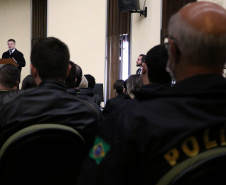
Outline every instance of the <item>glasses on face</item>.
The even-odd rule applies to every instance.
[[[169,40],[173,41],[172,42],[175,46],[177,52],[179,55],[180,51],[179,48],[174,38],[169,36],[166,36],[164,39],[164,44],[167,50],[169,47]]]
[[[138,58],[137,61],[142,60]]]

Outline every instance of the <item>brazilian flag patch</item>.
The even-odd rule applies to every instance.
[[[90,157],[95,160],[97,164],[101,164],[100,163],[110,149],[110,145],[108,144],[102,139],[101,138],[96,136],[94,143],[94,145],[91,150],[89,154]]]

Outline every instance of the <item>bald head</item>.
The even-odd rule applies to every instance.
[[[195,29],[205,33],[207,34],[220,35],[225,33],[226,31],[226,10],[218,5],[213,3],[205,2],[197,2],[195,3],[191,3],[182,8],[178,13],[181,18]]]
[[[181,80],[194,75],[214,73],[217,74],[222,74],[226,57],[226,10],[222,7],[216,4],[208,2],[201,1],[192,3],[186,5],[182,8],[174,15],[170,18],[168,31],[171,38],[173,38],[173,42],[171,42],[171,47],[168,52],[169,52],[168,70],[172,74],[174,78]],[[178,48],[174,47],[176,42],[177,47]]]

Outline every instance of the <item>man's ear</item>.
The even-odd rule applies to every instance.
[[[142,74],[146,74],[147,72],[147,68],[146,63],[143,62],[142,65]]]
[[[17,86],[19,83],[19,81],[17,81],[16,85],[12,88],[15,90],[17,90]]]
[[[170,60],[175,62],[175,63],[179,62],[180,54],[178,49],[175,43],[170,39],[169,40],[169,47],[168,45],[169,53],[168,51],[170,59]]]
[[[36,67],[31,64],[30,63],[31,72],[34,79],[36,85],[39,86],[39,85],[42,81],[42,79],[40,78],[38,73]]]
[[[125,86],[123,89],[123,93],[127,93]]]
[[[142,73],[141,74],[143,86],[144,85],[150,84],[150,82],[148,78],[148,68],[146,64],[147,63],[142,63]]]
[[[166,71],[169,72],[169,73],[172,78],[176,78],[175,75],[175,69],[180,60],[180,53],[176,45],[177,44],[172,41],[174,40],[169,39],[168,54],[168,61],[166,67]]]
[[[30,65],[31,70],[32,74],[32,75],[34,78],[37,77],[37,71],[35,67],[31,64]]]
[[[67,78],[69,74],[71,69],[71,64],[69,64],[69,66],[68,70],[66,74],[66,76]]]

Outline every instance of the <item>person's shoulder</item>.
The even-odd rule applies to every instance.
[[[75,102],[70,106],[79,107],[79,109],[85,108],[86,107],[88,111],[93,112],[97,112],[93,110],[95,109],[96,111],[96,106],[94,105],[95,103],[90,96],[87,95],[79,92],[75,92],[75,90],[73,93],[67,90],[62,97],[62,99],[65,99],[67,97],[68,100],[72,101],[70,102],[66,102],[64,101],[65,104],[69,103],[70,105],[71,103],[71,102]]]
[[[107,100],[110,104],[111,103],[118,99],[117,96],[115,97],[113,97]]]
[[[18,99],[19,99],[24,95],[25,91],[17,90],[12,90],[8,91],[1,91],[1,93],[3,101],[3,105],[6,105],[12,103]]]
[[[24,54],[20,51],[16,49],[15,49],[14,53],[15,51],[15,53],[23,55]]]
[[[132,113],[137,111],[135,110],[138,106],[138,102],[134,100],[130,100],[132,101],[124,101],[124,103],[119,103],[111,104],[109,105],[112,112],[111,116],[113,114],[112,119],[113,117],[117,119],[119,118],[120,120],[122,116],[123,117],[128,114],[129,115],[135,115]]]
[[[87,88],[80,88],[80,92],[87,95],[93,97],[91,96],[95,96],[94,95],[93,89]]]
[[[4,56],[8,54],[8,51],[4,51],[6,52],[3,52],[2,56],[4,57]]]

